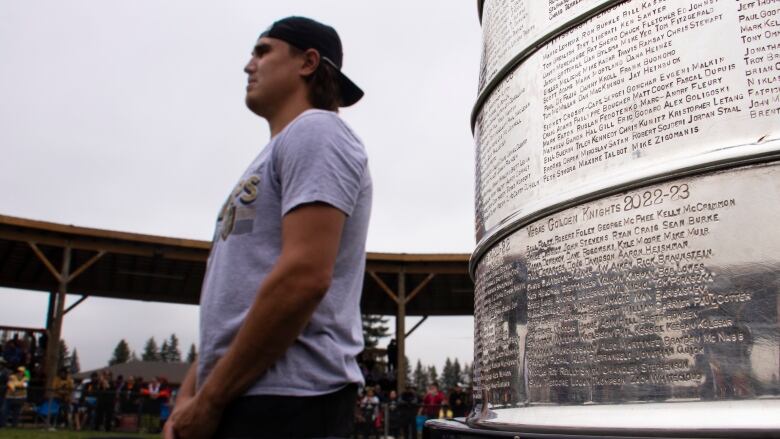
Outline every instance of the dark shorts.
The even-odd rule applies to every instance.
[[[357,385],[351,384],[340,390],[330,394],[308,397],[299,397],[268,395],[247,396],[239,398],[228,406],[224,412],[215,437],[222,439],[263,438],[349,438],[352,433],[357,394]]]

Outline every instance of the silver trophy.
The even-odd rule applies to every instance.
[[[470,264],[475,284],[475,409],[467,421],[472,429],[503,430],[533,434],[550,433],[634,436],[780,436],[780,161],[780,3],[771,1],[554,1],[486,0],[480,3],[484,45],[478,97],[472,118],[476,150],[476,247]],[[433,429],[459,429],[443,422]]]

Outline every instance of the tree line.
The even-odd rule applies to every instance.
[[[437,383],[440,389],[451,389],[457,385],[467,387],[471,385],[472,367],[468,362],[461,366],[459,361],[456,357],[454,361],[447,357],[440,375],[434,365],[423,365],[418,358],[413,372],[411,372],[411,367],[409,362],[406,363],[406,381],[414,384],[419,391],[424,391],[429,384]]]
[[[182,362],[182,355],[179,346],[179,342],[178,338],[175,334],[171,334],[168,339],[163,340],[162,346],[159,347],[154,337],[150,337],[145,344],[144,348],[139,359],[136,352],[130,348],[125,339],[120,340],[115,348],[111,357],[108,363],[109,366],[134,361]],[[185,360],[186,362],[190,363],[194,362],[197,356],[196,344],[192,343]]]
[[[430,384],[436,382],[441,388],[450,389],[457,384],[470,385],[471,381],[472,367],[466,362],[462,367],[456,357],[453,362],[448,356],[440,375],[434,365],[423,365],[419,358],[413,371],[411,367],[411,363],[407,358],[405,362],[406,381],[415,385],[421,392]],[[147,361],[178,362],[182,361],[182,357],[177,336],[173,332],[159,347],[154,337],[150,337],[145,344],[140,359],[124,338],[118,342],[108,363],[109,366],[137,360]],[[385,316],[363,314],[362,318],[364,341],[367,348],[377,347],[381,339],[389,336],[388,320]],[[70,368],[74,373],[78,372],[78,359],[75,348],[72,355],[68,355],[64,340],[62,340],[60,358],[65,358]],[[189,363],[194,362],[198,354],[194,342],[190,347],[185,361]]]

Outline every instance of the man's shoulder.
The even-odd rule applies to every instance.
[[[310,161],[317,157],[321,157],[323,161],[337,157],[341,159],[346,158],[365,164],[367,156],[363,143],[345,122],[334,112],[322,110],[310,109],[298,116],[284,131],[273,149],[273,154],[276,159],[303,157]]]
[[[345,142],[362,147],[362,142],[350,126],[342,119],[338,113],[330,111],[317,109],[308,109],[291,122],[287,129],[284,137],[301,138],[313,138],[321,140],[334,139],[338,139],[340,144]]]
[[[341,117],[335,112],[317,109],[310,109],[305,111],[292,121],[288,129],[288,133],[297,133],[297,132],[314,130],[318,131],[339,130],[349,129]]]

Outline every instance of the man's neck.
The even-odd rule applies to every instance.
[[[313,108],[307,99],[290,99],[288,102],[272,115],[266,117],[267,121],[268,121],[272,139],[279,134],[285,127],[302,113],[307,110]]]

